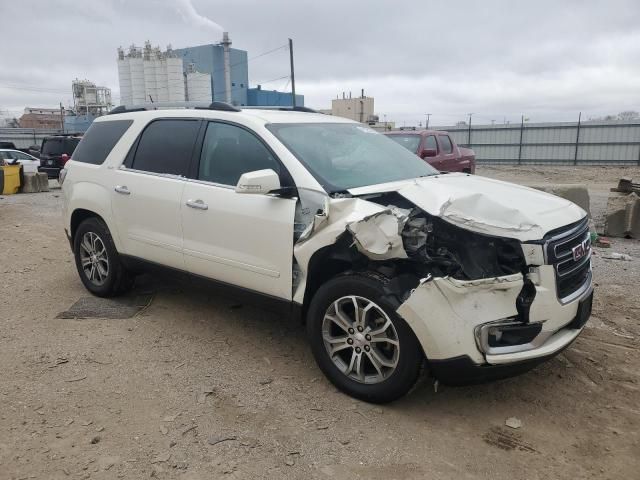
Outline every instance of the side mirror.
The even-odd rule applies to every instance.
[[[252,194],[265,194],[281,188],[280,181],[278,174],[273,169],[266,169],[249,172],[242,174],[235,189],[235,193]]]
[[[420,156],[421,158],[432,157],[436,157],[437,155],[437,150],[435,149],[423,149],[421,152]]]

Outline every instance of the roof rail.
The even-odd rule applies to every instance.
[[[111,110],[108,114],[116,114],[163,109],[174,109],[185,108],[225,111],[241,112],[241,110],[225,102],[213,102],[208,104],[200,102],[186,102],[159,102],[140,105],[131,105],[133,106],[122,105],[118,106]]]
[[[322,113],[315,110],[307,107],[301,106],[294,106],[296,107],[290,106],[243,106],[242,109],[253,109],[268,110],[291,111],[310,113]]]

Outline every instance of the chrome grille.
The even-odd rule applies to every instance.
[[[591,277],[591,254],[590,235],[587,218],[581,221],[549,233],[545,245],[546,263],[553,265],[555,270],[557,294],[562,302],[570,301],[573,297],[589,284]]]

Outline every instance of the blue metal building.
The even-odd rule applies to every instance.
[[[226,98],[224,72],[224,57],[223,46],[218,44],[208,44],[174,50],[183,60],[183,68],[186,70],[190,64],[194,64],[196,71],[211,74],[211,89],[214,101],[220,101],[224,102]],[[233,104],[239,106],[248,105],[247,95],[248,85],[248,70],[247,51],[230,48],[231,99]]]
[[[247,94],[248,105],[255,106],[292,106],[292,94],[289,92],[281,92],[273,90],[263,90],[259,84],[257,87],[248,89]],[[296,94],[296,106],[304,106],[304,95],[300,95]]]

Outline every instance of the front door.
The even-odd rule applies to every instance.
[[[293,230],[296,200],[272,195],[236,193],[235,188],[241,174],[262,169],[273,169],[284,179],[287,175],[277,158],[254,133],[240,126],[219,122],[210,122],[207,127],[197,169],[193,170],[192,179],[186,182],[182,197],[182,226],[184,238],[185,265],[189,272],[262,293],[290,300],[292,295]]]
[[[157,120],[147,126],[124,165],[113,172],[111,190],[113,215],[122,247],[123,253],[167,266],[184,270],[184,261],[182,249],[181,200],[186,181],[185,177],[197,138],[198,130],[201,124],[201,120]]]

